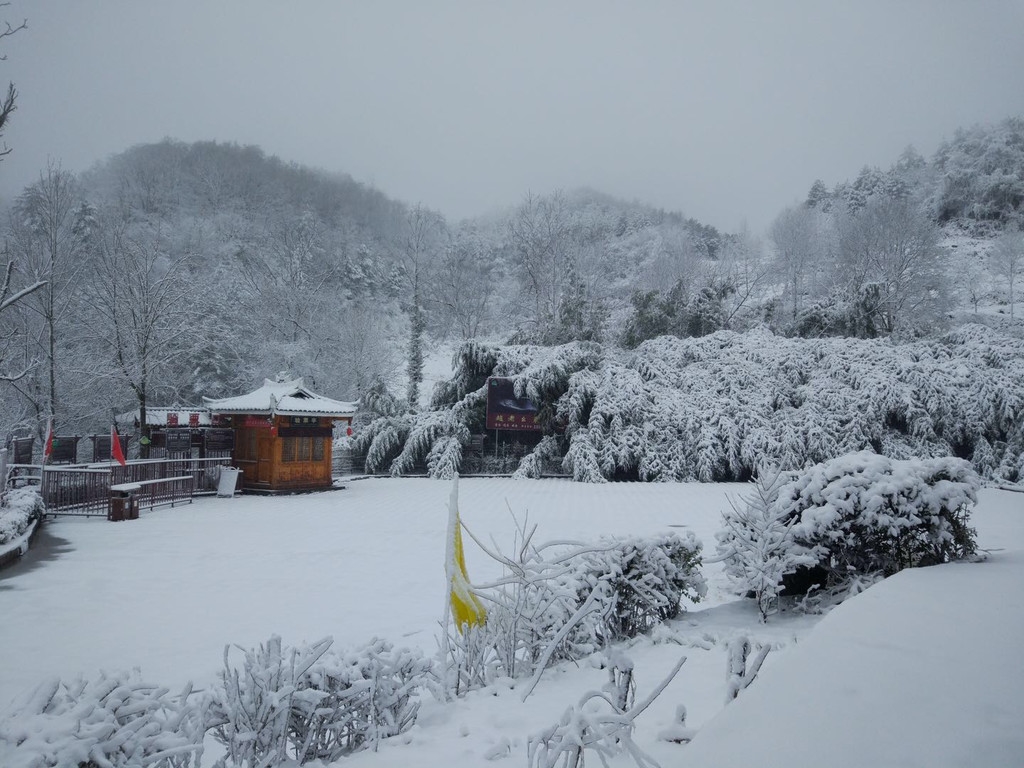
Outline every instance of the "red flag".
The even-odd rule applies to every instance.
[[[51,415],[48,420],[46,436],[44,444],[44,463],[47,463],[51,459],[53,444],[53,419]]]
[[[116,425],[112,425],[111,432],[111,458],[117,461],[120,465],[125,466],[126,462],[117,430]]]

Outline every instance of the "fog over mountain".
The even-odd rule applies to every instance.
[[[813,180],[853,178],[864,164],[886,166],[911,142],[927,157],[958,127],[993,122],[1024,111],[1024,4],[1012,0],[980,3],[870,2],[839,6],[793,2],[731,4],[656,2],[634,5],[593,2],[490,4],[459,2],[304,3],[293,8],[270,2],[152,3],[102,0],[87,4],[14,2],[5,12],[11,20],[29,19],[29,30],[7,40],[1,76],[17,83],[21,100],[4,140],[15,150],[2,164],[0,195],[8,199],[36,179],[50,157],[74,173],[135,144],[168,138],[252,143],[288,160],[347,174],[403,201],[424,204],[455,220],[514,204],[526,193],[584,186],[674,210],[731,232],[743,222],[762,230],[783,206],[803,198]]]

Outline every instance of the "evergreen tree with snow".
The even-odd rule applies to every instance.
[[[730,508],[723,515],[724,529],[717,534],[719,555],[724,558],[726,572],[744,592],[752,592],[756,600],[762,622],[766,622],[769,615],[775,611],[783,577],[803,564],[813,564],[814,559],[805,555],[794,545],[791,529],[795,519],[777,505],[779,491],[789,478],[776,466],[762,462],[751,494],[737,503],[730,500]]]

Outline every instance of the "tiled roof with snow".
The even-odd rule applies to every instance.
[[[266,379],[263,386],[249,393],[235,397],[219,399],[203,398],[206,405],[213,414],[302,415],[333,417],[339,418],[352,416],[356,409],[356,403],[339,401],[316,394],[304,386],[302,377],[285,381]]]

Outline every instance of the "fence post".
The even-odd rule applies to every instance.
[[[7,448],[0,448],[0,499],[6,493],[8,482],[8,452]]]

